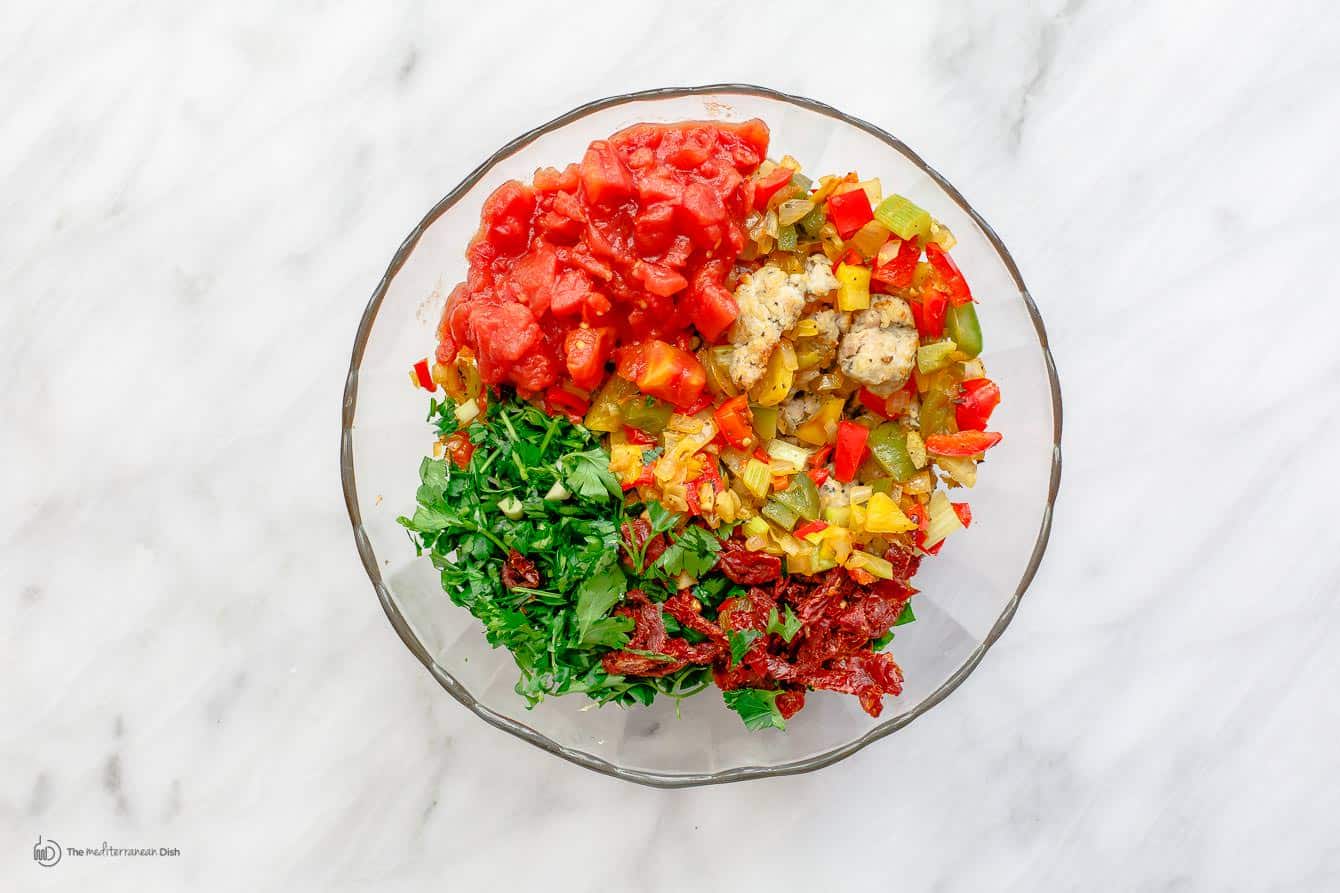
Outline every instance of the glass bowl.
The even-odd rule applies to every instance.
[[[649,91],[603,99],[576,109],[505,144],[432,208],[395,253],[359,324],[344,396],[341,454],[343,488],[358,550],[390,622],[407,646],[450,694],[488,723],[582,766],[631,781],[663,787],[702,785],[807,771],[828,765],[899,729],[940,702],[971,672],[1008,624],[1044,553],[1060,472],[1061,401],[1058,382],[1041,318],[1005,245],[955,188],[891,134],[820,103],[755,86],[719,85]],[[713,688],[684,701],[678,717],[674,701],[661,697],[651,708],[596,707],[579,695],[548,699],[530,711],[512,689],[518,673],[508,651],[490,649],[476,620],[441,593],[438,574],[426,559],[419,559],[395,517],[413,512],[419,462],[431,444],[424,393],[411,387],[406,376],[412,361],[430,352],[444,296],[465,274],[464,248],[476,228],[483,199],[510,178],[528,179],[535,169],[580,160],[588,143],[634,123],[698,119],[739,120],[761,117],[771,128],[774,155],[791,154],[810,172],[858,172],[881,178],[886,191],[905,194],[949,226],[959,239],[953,255],[973,287],[985,336],[984,362],[1004,394],[991,426],[1006,435],[984,465],[971,499],[975,521],[917,574],[916,622],[900,628],[890,650],[906,674],[903,695],[886,699],[882,718],[871,719],[850,695],[814,692],[785,731],[749,732]]]

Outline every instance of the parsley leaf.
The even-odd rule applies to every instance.
[[[650,502],[647,507],[648,521],[651,526],[652,534],[659,533],[664,533],[675,527],[680,521],[682,516],[667,509],[658,502]]]
[[[765,633],[775,633],[781,636],[785,642],[790,643],[804,624],[796,615],[789,604],[785,608],[785,621],[781,620],[775,605],[770,612]]]
[[[715,566],[722,543],[710,532],[700,527],[689,526],[681,532],[654,565],[670,576],[687,573],[696,578],[702,577]]]
[[[621,497],[622,490],[618,480],[608,469],[609,456],[600,449],[596,448],[587,451],[570,453],[560,459],[559,464],[565,475],[565,485],[572,492],[585,501],[604,501],[611,497]]]
[[[599,572],[582,580],[577,587],[576,617],[578,630],[577,637],[584,644],[589,644],[588,635],[593,625],[609,611],[627,590],[627,579],[617,565],[612,563]]]
[[[894,638],[894,634],[891,630],[872,641],[872,650],[875,652],[881,652]]]
[[[723,692],[723,699],[728,707],[738,713],[747,728],[755,731],[770,727],[785,730],[786,724],[776,704],[780,691],[741,688]]]
[[[602,646],[612,648],[621,648],[627,644],[631,633],[634,627],[634,621],[628,617],[621,616],[595,620],[581,637],[581,644],[589,646]]]
[[[734,666],[739,664],[747,652],[752,643],[763,634],[755,630],[729,630],[728,635],[730,647],[730,665]]]

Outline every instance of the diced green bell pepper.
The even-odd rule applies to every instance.
[[[817,487],[808,474],[800,473],[793,477],[791,483],[786,490],[775,495],[774,499],[783,504],[799,516],[811,521],[818,519],[820,511],[820,501]]]
[[[917,473],[917,469],[913,463],[907,450],[905,430],[895,422],[885,422],[871,432],[868,442],[868,446],[873,456],[882,468],[895,479],[900,482],[908,480]]]
[[[796,251],[798,240],[796,226],[793,224],[788,224],[780,227],[777,242],[777,250],[782,251]]]
[[[960,350],[970,358],[978,356],[982,350],[983,342],[980,324],[973,303],[969,302],[959,306],[950,306],[946,315],[946,332],[958,346]]]
[[[796,512],[786,505],[776,499],[771,499],[759,510],[762,516],[788,531],[793,529],[799,517]]]
[[[813,239],[818,238],[820,231],[826,222],[826,217],[822,204],[817,204],[814,208],[798,221],[798,225],[808,238]]]
[[[664,431],[674,410],[673,406],[649,396],[639,394],[628,399],[623,405],[623,419],[625,424],[651,434],[659,434]]]
[[[752,413],[754,430],[762,442],[770,441],[776,437],[779,411],[779,406],[764,406],[751,404],[750,408]]]

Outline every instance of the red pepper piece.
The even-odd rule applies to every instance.
[[[809,476],[817,488],[821,486],[829,479],[829,473],[827,469],[821,467],[819,468],[812,468],[806,471],[807,476]]]
[[[413,369],[419,386],[431,392],[437,391],[437,384],[433,381],[429,367],[426,359],[422,359],[414,364]]]
[[[970,430],[949,434],[928,436],[925,440],[926,449],[932,453],[948,456],[971,456],[991,448],[1002,440],[1002,435],[997,432],[988,432]]]
[[[834,478],[843,483],[848,483],[854,478],[866,452],[869,429],[853,422],[842,420],[838,426],[836,445],[834,453]]]
[[[779,166],[768,174],[759,177],[755,182],[753,207],[761,212],[765,209],[770,198],[790,182],[793,172],[788,168]]]
[[[552,386],[545,393],[545,406],[547,414],[552,415],[562,414],[575,424],[581,424],[588,409],[589,405],[587,401],[558,386]]]
[[[949,301],[957,307],[973,301],[972,294],[964,276],[950,256],[935,242],[927,242],[925,249],[927,259],[948,291]]]
[[[856,188],[842,193],[830,195],[827,200],[828,212],[828,219],[833,223],[839,234],[844,240],[849,238],[866,223],[873,218],[873,211],[864,189]]]
[[[962,393],[956,404],[955,411],[959,430],[971,430],[984,431],[991,415],[995,408],[1000,402],[1000,392],[998,386],[990,379],[979,378],[962,381]]]
[[[798,538],[802,538],[809,534],[824,530],[829,525],[821,520],[815,520],[801,525],[795,528],[792,534]]]
[[[951,507],[965,528],[970,527],[972,520],[972,513],[968,503],[951,503]]]

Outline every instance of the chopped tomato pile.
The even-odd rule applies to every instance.
[[[472,351],[485,384],[511,384],[524,394],[535,394],[567,380],[587,392],[603,383],[615,346],[647,344],[649,357],[632,360],[649,379],[645,389],[673,400],[691,394],[702,367],[687,353],[692,329],[709,342],[720,337],[738,315],[725,279],[745,242],[743,220],[755,200],[751,174],[765,157],[769,134],[761,120],[737,124],[692,122],[669,125],[639,124],[590,145],[580,164],[538,170],[531,183],[505,182],[484,203],[479,230],[467,250],[468,276],[449,296],[439,329],[438,363],[452,363],[463,347]]]

